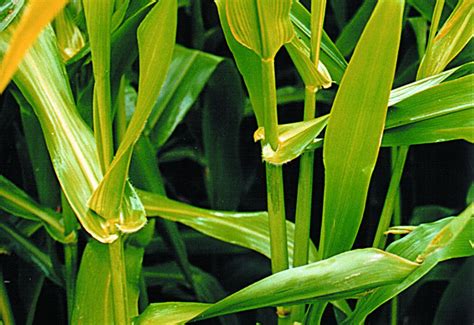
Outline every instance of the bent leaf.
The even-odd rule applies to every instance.
[[[403,1],[384,0],[379,1],[359,41],[341,82],[340,88],[336,96],[327,127],[323,155],[325,170],[325,184],[323,214],[320,247],[323,257],[328,257],[349,249],[355,240],[363,215],[369,184],[378,154],[384,127],[390,90],[393,82],[402,25]]]
[[[34,221],[41,221],[52,238],[63,243],[70,243],[76,241],[76,235],[74,231],[67,235],[66,233],[62,218],[60,214],[48,208],[42,206],[36,202],[24,192],[4,177],[0,175],[0,208],[16,216]]]
[[[120,215],[121,220],[118,226],[122,232],[135,232],[145,225],[146,221],[144,208],[134,190],[127,182],[128,172],[134,145],[138,139],[145,126],[147,120],[165,79],[175,42],[177,15],[177,0],[162,0],[153,8],[141,24],[138,30],[138,39],[140,62],[139,88],[136,109],[114,159],[101,182],[89,200],[88,205],[93,211],[107,219],[112,219]],[[131,198],[127,207],[130,212],[128,215],[120,214],[123,196]]]
[[[162,323],[163,319],[169,320],[169,324],[180,324],[192,319],[199,320],[226,314],[269,306],[285,305],[320,300],[328,300],[336,298],[348,298],[380,286],[400,282],[416,269],[419,265],[395,255],[371,248],[344,253],[322,261],[313,263],[274,274],[251,285],[212,305],[181,303],[165,304],[151,304],[138,319],[138,324]],[[174,315],[170,318],[172,309]],[[392,272],[385,272],[388,268]]]
[[[360,300],[354,312],[349,318],[345,320],[344,324],[357,324],[361,322],[374,310],[378,307],[410,286],[426,274],[440,262],[448,259],[474,255],[474,249],[472,245],[473,239],[473,217],[474,207],[471,205],[457,217],[446,218],[429,224],[423,224],[418,227],[408,235],[390,245],[386,250],[390,252],[410,260],[417,260],[423,263],[401,283],[379,288]]]
[[[27,5],[18,25],[16,27],[8,49],[0,65],[0,93],[2,93],[10,81],[27,51],[35,41],[40,33],[54,18],[66,4],[68,0],[53,0],[49,1],[47,6],[42,0],[30,0]],[[12,15],[15,11],[19,6],[14,9]]]
[[[138,192],[145,206],[148,216],[158,216],[173,221],[182,223],[200,232],[217,239],[254,250],[270,258],[270,246],[268,218],[267,212],[232,212],[209,210],[195,207],[169,199],[161,195],[143,191]],[[293,242],[294,224],[287,220],[287,235],[289,252],[293,252]],[[311,244],[309,260],[316,261],[316,248]],[[292,262],[292,257],[290,253],[290,265]]]

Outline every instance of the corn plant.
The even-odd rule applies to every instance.
[[[406,317],[421,284],[441,279],[450,281],[429,320],[439,324],[454,322],[452,297],[465,287],[472,265],[472,189],[469,178],[457,190],[462,199],[449,207],[413,205],[407,198],[412,188],[400,185],[412,151],[442,144],[448,148],[468,148],[473,141],[472,1],[365,0],[358,8],[343,1],[253,0],[218,0],[212,1],[144,0],[5,0],[0,2],[0,69],[2,160],[0,180],[0,247],[3,254],[0,275],[0,316],[4,325],[40,321],[80,324],[181,324],[189,322],[233,324],[259,322],[285,324],[362,324],[368,320],[396,324]],[[48,306],[46,295],[52,292],[62,301]],[[218,264],[231,264],[225,274]]]

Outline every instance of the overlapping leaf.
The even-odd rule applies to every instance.
[[[98,187],[94,192],[88,203],[89,207],[94,211],[107,219],[116,218],[120,213],[123,197],[131,197],[130,203],[127,207],[133,212],[129,215],[121,215],[120,218],[124,219],[118,226],[122,232],[134,232],[141,228],[146,222],[143,206],[131,186],[127,185],[128,170],[134,145],[138,139],[145,126],[148,117],[157,98],[166,75],[171,58],[175,41],[177,12],[177,0],[163,0],[156,5],[142,22],[138,31],[138,39],[140,59],[140,72],[139,87],[136,110],[134,114],[112,163]]]

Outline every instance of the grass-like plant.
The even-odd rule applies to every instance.
[[[340,1],[254,0],[215,0],[215,5],[206,1],[88,0],[78,1],[0,0],[0,48],[1,134],[11,149],[0,148],[5,158],[0,171],[0,243],[6,262],[0,271],[0,316],[3,324],[32,323],[43,307],[41,292],[58,288],[65,305],[65,315],[54,320],[75,324],[172,324],[215,319],[223,324],[249,322],[235,313],[276,306],[273,322],[280,324],[360,323],[390,300],[390,314],[377,314],[396,325],[401,314],[398,294],[410,291],[450,259],[472,257],[472,189],[460,210],[428,208],[426,218],[409,225],[400,185],[410,146],[458,140],[472,143],[474,138],[471,45],[474,4],[471,0],[447,1],[388,0],[364,1],[349,21],[345,14],[353,7]],[[265,275],[265,269],[251,282],[227,293],[220,282],[232,281],[224,274],[217,277],[203,270],[221,254],[234,259],[252,250],[270,259],[272,275]],[[260,167],[240,164],[241,154],[255,151],[251,143],[241,144],[242,121],[253,121],[254,140],[260,143],[261,160],[265,166],[265,182],[254,181]],[[390,148],[391,160],[379,212],[370,202],[376,164],[380,164],[382,148]],[[246,206],[254,184],[266,185],[266,202]],[[446,321],[450,303],[443,295],[434,322]],[[299,118],[288,119],[286,112],[277,106],[296,105]],[[177,187],[198,188],[184,203]],[[204,179],[194,179],[183,161],[191,161]],[[368,213],[373,214],[374,233],[361,226]],[[295,200],[289,200],[287,178],[296,184]],[[335,44],[322,28],[337,25]],[[321,193],[312,193],[317,179],[325,178]],[[3,282],[22,269],[14,278],[17,290]],[[284,71],[292,86],[280,87]],[[459,270],[459,277],[469,271],[469,261]],[[453,288],[460,281],[452,279],[445,295]],[[25,277],[32,279],[25,289],[20,281]],[[56,305],[44,314],[62,309]],[[285,166],[298,166],[296,173]],[[19,127],[9,129],[9,120]]]

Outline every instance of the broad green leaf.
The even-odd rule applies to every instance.
[[[427,273],[440,262],[448,259],[466,256],[472,256],[474,253],[474,249],[472,245],[473,237],[473,217],[474,207],[471,205],[457,217],[442,219],[434,223],[421,225],[408,235],[401,239],[391,244],[386,250],[409,260],[416,260],[421,263],[419,267],[406,278],[403,282],[385,287],[379,288],[374,291],[360,300],[353,314],[347,319],[345,323],[350,324],[356,324],[362,322],[367,316],[371,312],[384,303],[410,286]]]
[[[278,129],[279,135],[279,140],[280,144],[279,148],[275,151],[267,144],[262,147],[262,159],[267,162],[277,165],[282,165],[300,156],[306,149],[322,131],[327,124],[328,120],[328,115],[324,116],[307,121],[293,123],[289,124],[279,125]],[[265,132],[264,128],[259,128],[254,135],[254,141],[263,140],[265,137]]]
[[[90,241],[87,245],[82,257],[77,280],[75,305],[71,322],[73,324],[114,324],[113,298],[112,295],[111,274],[113,267],[110,263],[109,251],[108,246],[95,241]],[[125,258],[126,266],[128,295],[129,299],[129,314],[132,318],[138,314],[137,306],[138,302],[139,278],[142,263],[143,249],[130,246],[125,246]]]
[[[341,54],[338,49],[325,32],[323,31],[321,42],[321,46],[320,59],[327,68],[334,82],[339,83],[346,68],[347,64],[346,60]],[[307,9],[298,1],[294,1],[291,10],[290,18],[295,28],[296,35],[303,41],[307,48],[310,48],[311,30],[311,16]]]
[[[186,204],[171,200],[163,196],[143,191],[139,191],[140,196],[145,206],[148,216],[159,216],[165,219],[182,223],[200,232],[223,241],[248,248],[256,251],[270,258],[270,246],[268,216],[266,212],[250,212],[244,213],[209,210],[195,207]],[[293,240],[294,225],[287,220],[287,235],[289,252],[293,251]],[[316,261],[316,250],[312,244],[309,260]],[[290,265],[292,262],[292,257],[290,253]]]
[[[30,0],[22,15],[19,23],[15,26],[15,30],[8,48],[0,64],[0,93],[2,93],[12,78],[25,54],[35,41],[42,30],[48,25],[67,3],[67,0],[55,0],[49,1],[47,7],[42,0]],[[14,16],[21,5],[19,2],[18,6],[13,9],[12,16]],[[12,10],[11,7],[6,10]]]
[[[239,152],[240,128],[244,103],[244,92],[240,76],[235,66],[229,59],[221,63],[207,85],[207,89],[204,99],[202,118],[202,127],[204,151],[207,163],[206,175],[208,196],[213,209],[228,210],[233,210],[237,209],[240,201],[242,176],[241,164]]]
[[[337,47],[343,56],[348,56],[352,53],[363,30],[375,6],[376,2],[375,0],[367,0],[369,1],[364,1],[355,14],[347,24],[345,24],[335,43]]]
[[[323,214],[320,247],[323,257],[328,257],[349,249],[355,240],[363,214],[370,180],[377,158],[384,127],[390,91],[394,77],[402,23],[403,1],[384,0],[379,1],[362,35],[344,75],[332,109],[326,132],[323,156],[325,167],[325,184]]]
[[[165,319],[171,324],[179,324],[192,319],[196,320],[268,306],[286,305],[295,303],[315,301],[319,299],[328,300],[333,298],[352,297],[377,287],[402,281],[417,268],[418,264],[409,261],[392,254],[370,248],[347,252],[328,259],[277,273],[261,280],[212,305],[201,305],[185,303],[172,305],[154,304],[150,305],[138,319],[138,324],[145,324],[160,323]],[[161,318],[169,316],[172,309],[168,308],[173,306],[174,312],[173,318]],[[392,272],[385,272],[388,268]]]
[[[122,1],[116,1],[115,6],[114,12],[112,18],[112,31],[114,31],[118,28],[125,18],[130,2],[130,0],[124,0]]]
[[[172,53],[175,41],[176,30],[177,8],[176,0],[162,0],[153,8],[141,24],[138,30],[138,40],[140,60],[139,86],[136,110],[113,160],[104,177],[88,202],[89,207],[95,212],[107,219],[116,218],[120,211],[123,197],[130,197],[129,204],[129,215],[120,216],[123,220],[118,226],[122,232],[134,232],[144,226],[146,219],[143,207],[133,188],[127,182],[128,172],[134,145],[138,139],[145,126],[146,122],[166,76],[166,72],[171,61]]]
[[[24,0],[12,1],[14,0],[10,0],[6,1],[3,1],[3,2],[0,7],[0,32],[7,28],[12,21],[18,14],[24,5]]]
[[[332,82],[331,77],[324,64],[320,61],[317,67],[313,63],[310,58],[310,51],[301,40],[297,38],[293,38],[291,42],[285,45],[286,48],[306,87],[311,87],[315,89],[324,88],[329,88]]]
[[[85,45],[84,38],[81,31],[77,25],[69,12],[67,8],[58,14],[53,23],[54,28],[58,42],[58,46],[60,50],[63,60],[67,61],[76,55]]]
[[[271,0],[233,0],[229,1],[225,0],[217,0],[218,3],[222,3],[225,8],[228,23],[231,31],[234,37],[238,42],[251,50],[263,59],[268,60],[273,59],[282,45],[289,42],[293,38],[294,34],[289,17],[292,1],[288,0],[273,1]]]
[[[154,105],[145,129],[144,134],[149,136],[155,148],[161,148],[172,134],[178,125],[184,118],[194,103],[218,64],[221,62],[222,58],[198,51],[184,48],[180,46],[176,46],[173,54],[173,58],[161,91]]]
[[[472,27],[473,23],[474,7],[474,3],[470,0],[461,0],[448,19],[438,32],[434,38],[432,44],[429,45],[420,65],[418,74],[421,76],[429,76],[441,72],[448,64],[466,45],[473,36],[474,31]]]
[[[7,239],[9,242],[9,246],[11,246],[17,255],[28,263],[33,265],[52,281],[52,282],[61,287],[64,287],[64,280],[61,275],[57,272],[49,255],[31,242],[31,240],[19,232],[17,228],[1,220],[0,221],[0,232],[3,238]]]
[[[74,231],[66,235],[65,229],[61,215],[50,209],[42,206],[33,200],[33,199],[7,179],[0,175],[0,208],[16,216],[30,220],[37,221],[41,221],[50,235],[55,239],[63,243],[70,243],[76,241],[76,235]]]

